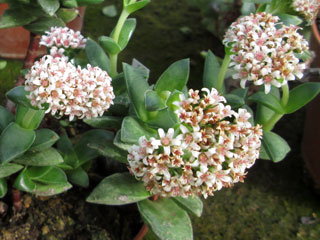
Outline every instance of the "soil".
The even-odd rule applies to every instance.
[[[250,171],[244,184],[238,184],[234,188],[221,190],[212,197],[204,201],[204,212],[202,218],[192,218],[194,230],[194,238],[201,240],[224,240],[279,239],[290,240],[294,239],[313,240],[320,239],[320,222],[319,199],[308,186],[308,176],[305,172],[300,150],[305,111],[304,109],[294,114],[283,118],[276,127],[275,131],[288,141],[292,149],[286,159],[276,164],[269,161],[258,160]],[[41,198],[27,194],[23,194],[23,209],[19,214],[12,211],[10,195],[0,201],[0,212],[7,207],[5,214],[0,215],[0,239],[6,240],[27,239],[33,240],[40,239],[67,239],[108,239],[121,240],[132,239],[139,229],[142,223],[141,219],[135,205],[116,207],[89,204],[84,201],[93,188],[101,179],[119,168],[101,158],[97,163],[98,168],[104,166],[98,173],[90,172],[90,189],[84,189],[76,187],[64,194],[50,198]],[[187,57],[191,58],[191,78],[190,87],[201,86],[202,80],[203,60],[199,53],[203,50],[210,49],[222,57],[223,47],[201,24],[201,15],[198,9],[187,6],[187,0],[176,1],[168,0],[153,0],[151,4],[133,16],[137,18],[138,26],[126,51],[120,55],[120,61],[130,62],[134,57],[151,69],[151,80],[155,81],[160,75],[172,62]],[[87,7],[84,34],[94,39],[111,31],[117,20],[101,15],[101,6]],[[6,70],[0,73],[1,91],[4,92],[12,86],[21,66],[19,61],[10,61]],[[121,1],[112,0],[103,5],[115,3],[120,10]],[[145,239],[157,239],[150,232]],[[191,31],[181,31],[185,27]]]

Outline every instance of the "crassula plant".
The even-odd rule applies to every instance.
[[[14,178],[14,186],[18,189],[39,195],[53,195],[68,190],[73,184],[85,187],[89,185],[88,171],[93,160],[100,155],[106,157],[106,161],[117,161],[127,167],[129,171],[107,175],[86,199],[91,203],[113,205],[136,203],[145,223],[135,239],[142,239],[149,227],[161,239],[193,239],[191,222],[188,213],[200,217],[202,212],[202,197],[212,196],[225,187],[231,187],[236,183],[244,181],[248,170],[260,158],[277,162],[283,160],[290,149],[285,140],[271,130],[283,115],[295,112],[314,98],[320,91],[320,83],[304,83],[292,89],[291,83],[303,78],[303,72],[308,66],[308,43],[300,32],[302,20],[298,16],[293,1],[245,1],[251,12],[238,18],[228,29],[223,40],[225,47],[225,58],[221,61],[209,50],[206,55],[203,77],[203,86],[198,89],[187,89],[190,69],[189,59],[184,59],[171,64],[159,77],[155,84],[149,83],[149,69],[134,58],[132,64],[122,63],[122,70],[118,65],[118,56],[126,47],[136,27],[136,20],[127,17],[148,4],[149,0],[124,0],[122,11],[116,26],[109,36],[99,36],[99,43],[91,39],[85,39],[80,33],[61,27],[52,27],[41,37],[40,44],[48,47],[48,54],[36,61],[25,76],[25,85],[12,89],[7,95],[17,106],[15,115],[0,107],[0,194],[4,195],[7,187],[6,182],[7,177]],[[75,137],[66,131],[66,125],[73,125],[78,119],[95,128]],[[62,119],[55,129],[59,134],[42,126],[45,112],[55,119]],[[77,54],[83,48],[88,59],[80,61]],[[228,86],[231,81],[237,81],[239,87],[232,89]]]

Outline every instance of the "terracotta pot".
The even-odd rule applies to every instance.
[[[316,192],[316,193],[320,195],[320,123],[320,96],[318,95],[312,102],[308,104],[306,114],[304,133],[302,143],[302,154],[305,164],[307,170],[311,178],[313,186]],[[310,43],[311,50],[315,52],[316,56],[311,66],[315,68],[320,68],[320,36],[319,31],[315,23],[314,23],[312,28],[313,32]],[[316,82],[320,82],[320,73],[312,75],[310,80]]]
[[[0,29],[0,58],[25,59],[30,40],[30,32],[21,27],[13,27],[15,28],[4,29]],[[82,29],[85,10],[85,7],[79,7],[79,16],[71,22],[67,24],[68,27],[78,31]],[[9,6],[5,3],[0,4],[0,5],[0,17],[2,14]],[[37,56],[45,55],[46,49],[43,47],[37,51]]]

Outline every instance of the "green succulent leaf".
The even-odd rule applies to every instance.
[[[11,163],[7,163],[3,164],[0,164],[0,178],[4,178],[9,176],[19,171],[24,167],[22,166],[17,164]]]
[[[121,141],[121,130],[119,130],[116,134],[116,135],[113,141],[113,144],[119,148],[123,150],[128,151],[132,146],[132,144],[128,144]]]
[[[29,192],[33,192],[36,186],[36,185],[30,178],[27,173],[27,168],[25,168],[18,176],[15,180],[13,186],[19,190]]]
[[[127,151],[125,151],[119,148],[112,143],[114,142],[109,141],[107,142],[95,143],[89,144],[89,147],[98,151],[101,155],[114,160],[127,164]]]
[[[168,108],[166,108],[159,111],[149,113],[149,119],[146,121],[148,125],[159,128],[162,128],[166,130],[175,126],[178,122],[174,112],[170,111],[170,109]]]
[[[7,61],[2,59],[0,59],[0,70],[4,69],[7,65]]]
[[[115,6],[116,5],[109,5],[107,6],[106,6],[102,8],[102,12],[105,16],[109,17],[113,17],[117,16],[117,10]]]
[[[228,104],[234,109],[238,108],[244,105],[245,103],[245,99],[242,98],[237,95],[233,94],[229,93],[231,94],[227,94],[224,96],[226,99]]]
[[[197,196],[195,197],[187,197],[189,198],[178,197],[172,198],[178,205],[188,212],[198,217],[201,217],[203,209],[203,204],[202,200],[198,197]]]
[[[185,87],[189,77],[189,73],[190,69],[189,65],[190,63],[189,59],[183,59],[172,64],[160,77],[157,82],[155,86],[155,90],[160,96],[162,92],[167,91],[173,92],[174,90],[182,91],[184,87]]]
[[[16,104],[18,105],[22,105],[28,108],[35,108],[30,104],[30,100],[25,96],[29,95],[29,92],[25,91],[24,86],[19,86],[12,89],[6,93],[6,97]]]
[[[148,120],[147,119],[147,112],[145,108],[145,105],[144,94],[149,88],[146,77],[143,70],[139,68],[135,68],[127,64],[123,64],[124,74],[127,88],[129,97],[134,107],[134,109],[136,113],[142,121]]]
[[[7,184],[5,179],[1,178],[0,179],[0,198],[2,198],[6,195],[7,191]]]
[[[64,162],[62,157],[56,149],[52,148],[48,148],[41,151],[30,151],[19,157],[14,160],[15,163],[23,164],[29,166],[53,166]]]
[[[101,46],[107,53],[112,54],[117,54],[121,51],[121,47],[118,44],[113,38],[105,36],[101,36],[100,38],[99,36],[99,42]]]
[[[320,92],[320,83],[314,82],[308,82],[310,83],[306,83],[302,84],[295,88],[290,91],[289,100],[285,108],[285,112],[288,114],[292,113],[304,106],[317,96]]]
[[[39,4],[46,13],[51,16],[54,16],[55,12],[59,9],[60,5],[59,0],[37,0]]]
[[[217,88],[218,82],[218,77],[221,65],[220,64],[217,57],[209,50],[207,55],[206,57],[204,69],[203,78],[203,83],[204,87],[209,88],[207,89]]]
[[[35,182],[46,184],[63,184],[67,182],[67,178],[65,173],[64,172],[64,171],[57,167],[49,166],[45,166],[43,167],[31,167],[27,169],[27,173],[30,179]]]
[[[73,147],[72,143],[67,134],[64,130],[62,135],[61,133],[61,135],[59,140],[57,143],[57,147],[62,156],[64,160],[64,163],[72,167],[76,167],[79,163],[79,160],[77,155]]]
[[[260,103],[269,108],[273,110],[278,113],[283,114],[285,113],[285,109],[282,106],[280,101],[276,97],[269,93],[270,94],[264,94],[266,93],[260,91],[252,95],[247,99],[253,101]]]
[[[96,128],[109,129],[121,129],[122,119],[121,117],[109,116],[101,116],[103,117],[99,117],[88,119],[84,119],[84,122],[89,125]]]
[[[152,90],[149,90],[145,92],[145,107],[147,111],[156,111],[161,110],[165,108],[166,108],[165,101],[165,100],[158,95],[157,92],[156,92]]]
[[[138,142],[139,138],[142,136],[146,136],[147,140],[151,137],[158,137],[157,132],[153,129],[147,126],[137,119],[129,116],[124,118],[121,129],[121,141],[128,143],[134,144]]]
[[[33,130],[37,129],[41,123],[45,115],[45,110],[37,110],[23,106],[24,105],[18,105],[16,112],[16,117],[15,122],[18,124],[23,128]]]
[[[150,0],[141,0],[139,1],[138,1],[134,3],[125,5],[124,9],[130,14],[139,10],[146,6],[146,5],[150,3]]]
[[[97,66],[104,70],[108,72],[110,72],[110,61],[109,59],[103,50],[100,45],[93,40],[91,39],[87,39],[85,50],[89,63],[94,66]]]
[[[302,23],[303,21],[303,20],[296,16],[284,13],[280,14],[277,16],[281,19],[280,20],[283,24],[288,26],[293,25],[298,25]]]
[[[32,151],[39,151],[50,148],[55,142],[59,140],[59,136],[53,131],[49,129],[44,128],[42,129],[36,130],[36,137],[34,142],[29,150]]]
[[[10,123],[14,121],[15,118],[13,114],[6,109],[4,107],[0,106],[0,135],[1,133]]]
[[[78,5],[81,6],[93,4],[99,4],[103,2],[105,0],[77,0]]]
[[[256,123],[264,125],[265,124],[266,124],[269,119],[273,116],[275,112],[271,109],[259,103],[257,105],[255,118],[256,122]]]
[[[193,240],[193,234],[191,222],[189,217],[187,213],[176,204],[172,199],[168,198],[163,198],[155,201],[147,200],[142,201],[138,202],[138,208],[145,222],[156,235],[162,240],[170,239],[181,240]]]
[[[0,29],[5,28],[10,28],[14,27],[21,26],[28,24],[36,20],[37,18],[38,17],[31,12],[23,9],[23,7],[20,8],[11,8],[4,11],[0,20]]]
[[[0,163],[7,163],[20,156],[30,148],[33,143],[35,139],[35,132],[32,130],[25,129],[20,127],[18,124],[14,123],[10,123],[4,130],[0,136]]]
[[[126,47],[132,36],[135,30],[136,26],[136,19],[132,18],[127,18],[120,32],[119,36],[118,43],[121,49],[121,52]]]
[[[85,171],[80,167],[72,170],[67,170],[66,173],[69,181],[73,184],[78,186],[83,187],[85,188],[89,186],[89,177],[86,171]]]
[[[60,8],[57,12],[57,15],[61,20],[62,18],[63,22],[67,23],[72,21],[73,20],[78,16],[79,12],[77,9],[64,8]]]
[[[88,202],[97,204],[114,205],[123,205],[140,201],[147,199],[150,195],[148,191],[147,192],[142,182],[139,182],[132,176],[128,173],[117,173],[103,179],[89,196],[87,199]]]
[[[53,17],[44,17],[40,18],[36,21],[24,26],[24,28],[25,28],[31,32],[38,34],[44,34],[44,32],[50,30],[51,27],[56,27],[54,26],[61,27],[65,27],[65,24],[63,20],[59,18]]]
[[[78,7],[77,0],[61,0],[62,6],[69,8],[76,8]]]
[[[74,145],[74,149],[76,153],[79,160],[79,162],[78,167],[87,162],[99,156],[99,153],[95,150],[89,147],[89,144],[102,143],[100,142],[112,141],[115,135],[111,132],[106,130],[95,129],[89,131],[82,135],[82,136],[78,142]]]
[[[263,137],[262,143],[265,151],[269,157],[273,162],[278,162],[282,160],[286,157],[287,153],[291,150],[289,145],[288,144],[283,138],[276,134],[272,132],[264,132]]]

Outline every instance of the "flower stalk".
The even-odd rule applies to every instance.
[[[222,66],[221,66],[218,78],[217,89],[219,93],[222,93],[224,84],[224,80],[226,73],[228,69],[229,64],[231,59],[230,58],[230,54],[226,53],[226,54],[222,63]]]

